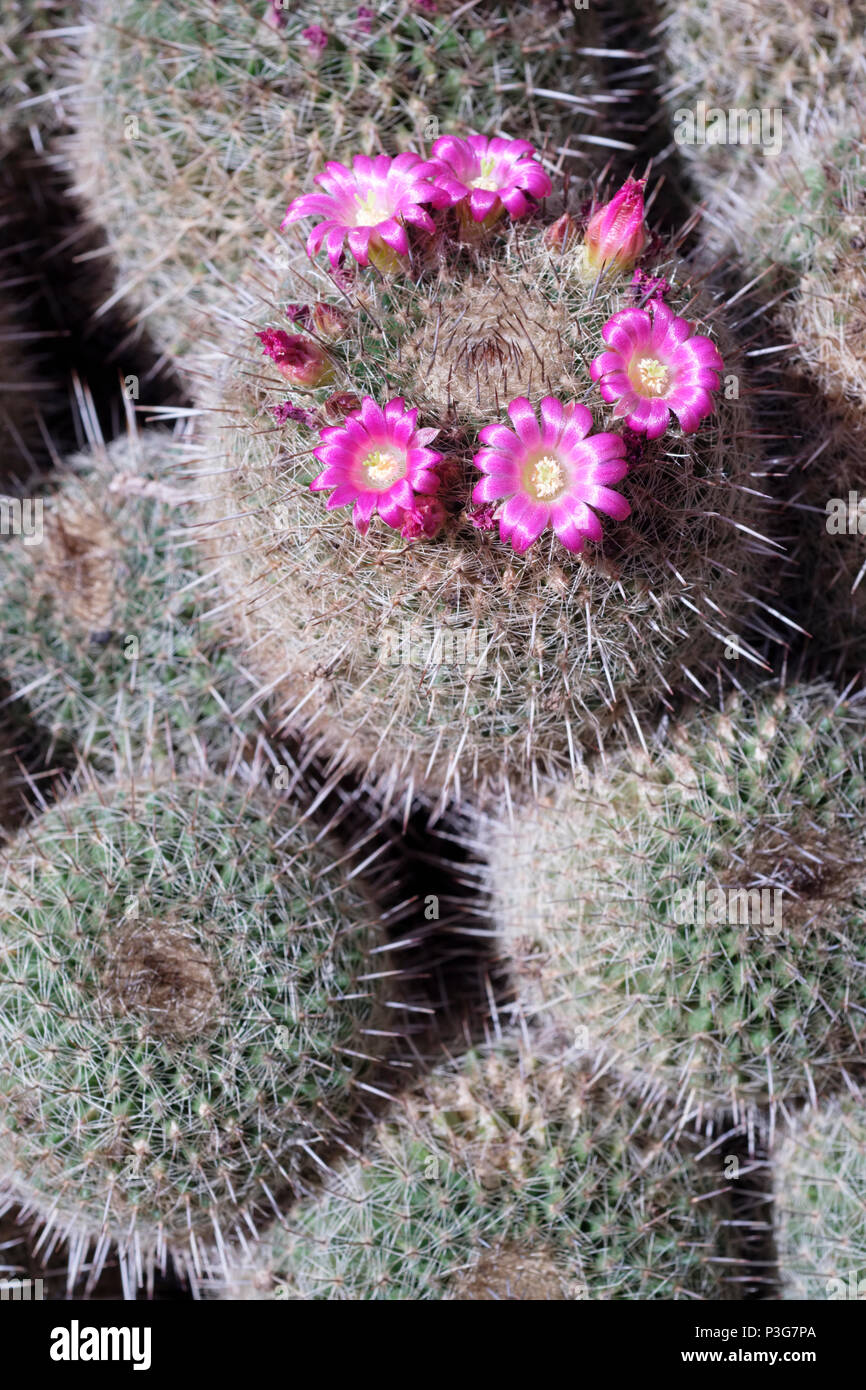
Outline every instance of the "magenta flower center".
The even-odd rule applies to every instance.
[[[633,388],[644,397],[658,397],[666,393],[670,385],[671,373],[668,366],[655,357],[645,356],[633,362],[629,375]]]
[[[558,496],[564,489],[566,482],[566,473],[560,461],[553,455],[545,454],[529,460],[524,476],[524,485],[527,492],[537,500],[549,502]]]
[[[371,482],[377,490],[385,489],[402,477],[405,471],[405,460],[398,457],[393,453],[382,449],[375,449],[363,459],[363,465]]]

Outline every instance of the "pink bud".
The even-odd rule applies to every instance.
[[[546,229],[543,235],[543,241],[545,246],[552,250],[562,251],[567,249],[577,235],[577,224],[575,220],[568,212],[561,216]]]
[[[349,324],[348,315],[336,306],[325,302],[317,302],[312,309],[312,327],[322,337],[330,341],[337,341],[345,337]]]
[[[296,387],[314,389],[332,380],[334,374],[332,364],[323,349],[311,340],[300,335],[288,333],[280,329],[268,328],[257,333],[265,353],[275,364],[282,375]]]
[[[433,538],[441,528],[446,518],[445,509],[435,497],[417,497],[412,508],[404,511],[401,535],[408,541],[413,542],[422,537]]]
[[[631,268],[646,246],[648,239],[644,221],[643,191],[646,181],[629,178],[611,200],[598,209],[587,225],[585,240],[589,265],[597,271],[607,266],[621,273]]]

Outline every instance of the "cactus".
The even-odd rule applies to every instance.
[[[69,36],[70,18],[74,8],[65,0],[4,0],[0,17],[0,147],[9,144],[20,128],[35,125],[44,133],[58,127],[66,120],[65,94],[57,90],[56,67],[61,47],[55,31],[63,27]]]
[[[490,878],[504,950],[514,969],[518,1014],[528,1014],[565,1039],[613,1056],[624,1073],[643,1077],[684,1107],[748,1109],[833,1090],[860,1069],[866,1030],[866,883],[863,872],[864,710],[821,685],[732,698],[722,714],[694,716],[652,754],[622,753],[584,787],[564,787],[534,813],[491,829]]]
[[[535,402],[548,393],[592,406],[596,430],[612,428],[588,367],[600,351],[605,321],[639,295],[621,275],[588,282],[580,247],[550,253],[540,226],[516,225],[469,252],[441,240],[421,250],[413,273],[382,281],[367,271],[338,299],[332,281],[301,255],[290,270],[258,268],[239,298],[233,321],[218,331],[203,443],[191,452],[213,492],[211,533],[223,551],[223,582],[265,691],[276,691],[281,719],[360,767],[391,768],[434,787],[489,786],[576,768],[612,725],[638,723],[677,692],[714,689],[723,655],[751,657],[766,546],[758,537],[763,521],[746,401],[719,397],[716,414],[691,434],[628,438],[635,466],[619,488],[632,504],[630,520],[606,527],[603,543],[574,556],[547,533],[523,556],[504,545],[467,504],[479,473],[472,463],[481,427],[505,418],[505,405],[522,394]],[[364,539],[345,509],[331,510],[307,486],[320,469],[310,455],[322,421],[338,419],[367,393],[381,404],[398,395],[420,410],[418,424],[442,431],[434,445],[446,458],[440,495],[449,511],[441,534],[410,545],[378,519]],[[327,349],[334,380],[287,408],[290,418],[276,428],[271,415],[288,393],[278,365],[264,360],[251,327],[281,322],[286,299],[328,300],[343,317],[343,338]],[[720,341],[728,382],[744,381],[719,305],[691,283],[687,267],[670,258],[657,271],[675,282],[669,305]]]
[[[756,122],[751,141],[679,144],[701,196],[708,200],[707,216],[716,246],[736,246],[753,275],[775,262],[779,267],[779,320],[796,351],[827,391],[866,401],[866,318],[864,314],[863,215],[866,204],[866,165],[863,158],[863,71],[866,53],[864,0],[834,0],[793,13],[785,0],[738,0],[734,6],[709,0],[687,5],[665,2],[669,106],[682,136],[684,112],[697,112],[697,101],[704,101],[708,128],[716,121],[713,111],[734,112],[737,123]],[[762,111],[765,124],[760,136],[772,151],[765,155],[756,140]],[[731,34],[739,46],[737,61],[730,62]]]
[[[34,717],[106,771],[120,765],[146,771],[166,761],[212,765],[225,754],[237,727],[232,712],[247,694],[217,626],[203,619],[202,577],[193,564],[190,547],[178,538],[177,489],[165,481],[171,456],[171,436],[156,431],[122,438],[71,458],[51,497],[29,500],[30,512],[22,511],[25,533],[4,542],[2,584],[3,607],[0,670],[13,694],[27,700]]]
[[[551,0],[517,7],[495,0],[456,8],[383,0],[365,17],[354,0],[336,0],[323,10],[309,0],[281,8],[282,28],[268,27],[268,0],[186,0],[168,7],[159,0],[90,0],[88,35],[68,80],[81,88],[77,124],[66,150],[78,193],[97,224],[106,227],[118,270],[118,293],[148,326],[155,340],[178,360],[190,355],[215,303],[231,304],[231,288],[263,236],[277,226],[289,200],[327,159],[351,152],[422,148],[438,130],[502,132],[548,144],[552,165],[571,135],[590,123],[596,82],[593,61],[575,51],[594,42],[593,18]],[[558,100],[541,94],[562,85],[567,74],[567,92]]]
[[[644,1134],[640,1108],[608,1093],[585,1072],[545,1067],[535,1058],[503,1048],[440,1067],[376,1128],[357,1161],[344,1163],[326,1183],[323,1193],[299,1202],[246,1268],[236,1269],[229,1288],[234,1297],[300,1300],[534,1300],[693,1298],[720,1296],[713,1207],[707,1170],[695,1162],[695,1144]]]
[[[37,476],[45,449],[45,416],[51,417],[56,402],[57,383],[50,379],[40,352],[34,350],[32,326],[25,321],[25,314],[12,302],[4,290],[0,295],[0,494],[10,485],[19,494],[23,485]],[[11,531],[5,527],[5,516],[0,538],[5,538]]]
[[[866,1138],[861,1105],[848,1098],[819,1111],[808,1111],[783,1133],[774,1154],[775,1228],[783,1297],[790,1299],[862,1299],[866,1288]]]
[[[91,1241],[96,1242],[97,1266],[114,1243],[124,1266],[127,1291],[171,1254],[179,1271],[198,1277],[232,1240],[245,1244],[299,1174],[350,1121],[385,1012],[367,960],[382,936],[372,909],[288,809],[260,804],[254,795],[215,781],[178,782],[98,784],[57,805],[11,842],[2,853],[3,927],[0,960],[0,1180],[58,1236],[70,1242],[70,1283]]]

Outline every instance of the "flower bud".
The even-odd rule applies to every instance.
[[[280,329],[268,328],[257,333],[265,353],[275,364],[282,375],[297,388],[314,389],[326,384],[334,378],[333,365],[324,350],[312,340],[297,334],[290,334]]]
[[[646,246],[648,239],[644,221],[643,191],[646,181],[629,178],[611,200],[598,209],[588,223],[585,236],[586,255],[589,266],[596,272],[606,267],[621,273],[631,268]]]

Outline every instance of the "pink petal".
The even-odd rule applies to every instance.
[[[518,397],[508,405],[507,410],[519,438],[524,445],[531,448],[541,443],[541,435],[535,413],[528,399],[524,397]]]

